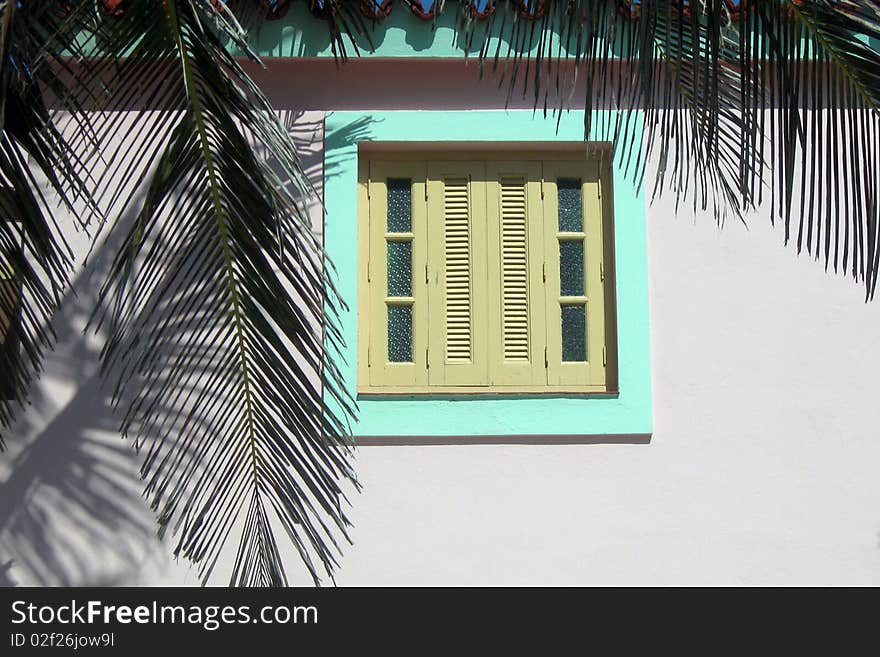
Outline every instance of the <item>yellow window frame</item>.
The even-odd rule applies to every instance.
[[[359,224],[358,391],[360,395],[599,394],[616,393],[616,343],[614,311],[610,159],[607,153],[534,151],[471,151],[373,151],[362,153],[359,163]],[[444,285],[443,178],[467,179],[471,213],[471,346],[474,360],[470,363],[452,362],[445,358],[445,314],[431,310],[442,307],[446,291]],[[497,344],[503,318],[501,283],[501,214],[498,209],[502,181],[511,178],[523,179],[527,208],[529,362],[507,362]],[[385,179],[404,178],[412,179],[412,234],[401,237],[412,240],[412,299],[387,298],[386,241],[402,236],[387,234]],[[413,363],[389,363],[387,357],[387,305],[397,303],[413,304]],[[583,303],[587,313],[587,362],[562,361],[561,310],[561,303]],[[585,263],[585,294],[572,299],[560,295],[559,240],[583,239]],[[578,234],[559,232],[556,182],[560,178],[581,178],[584,229]]]

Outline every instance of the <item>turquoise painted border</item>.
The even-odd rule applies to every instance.
[[[472,399],[429,397],[358,399],[359,416],[351,428],[353,436],[455,436],[651,434],[652,426],[647,254],[646,247],[646,200],[616,161],[613,172],[620,395],[603,397],[500,397]],[[580,141],[583,137],[583,111],[564,114],[557,133],[555,117],[544,118],[529,111],[447,111],[332,112],[326,116],[325,151],[325,246],[336,269],[336,285],[350,309],[340,315],[346,350],[336,358],[347,390],[356,395],[358,322],[357,158],[359,141]],[[637,144],[641,129],[640,119],[635,131]]]
[[[386,20],[380,21],[371,26],[370,40],[358,35],[355,43],[361,57],[462,57],[465,51],[457,45],[457,33],[453,12],[444,12],[433,31],[430,22],[423,21],[414,16],[402,2],[396,2],[391,14]],[[328,28],[323,22],[310,13],[305,2],[293,2],[287,15],[279,20],[262,22],[252,40],[252,47],[262,57],[333,57]],[[356,58],[355,46],[346,36],[343,41],[347,55]]]
[[[417,18],[401,0],[397,0],[390,15],[386,19],[372,23],[366,18],[370,37],[356,36],[354,43],[345,36],[342,42],[348,57],[383,58],[462,58],[465,54],[467,38],[456,21],[457,3],[451,2],[435,23]],[[334,57],[327,26],[310,13],[305,2],[293,2],[286,16],[279,20],[262,22],[251,38],[251,47],[262,57]],[[493,55],[499,46],[502,58],[506,56],[509,46],[519,43],[518,33],[531,31],[532,22],[512,17],[495,21],[488,51]],[[478,22],[470,54],[476,58],[488,23]],[[558,53],[559,37],[554,34],[551,52]],[[538,39],[536,35],[530,53],[536,52]],[[563,43],[563,55],[567,52]]]
[[[476,59],[489,22],[478,22],[468,51],[468,37],[457,21],[458,3],[450,2],[435,23],[422,20],[413,15],[401,0],[396,0],[388,18],[372,23],[365,18],[370,39],[358,34],[352,42],[347,36],[342,39],[347,57],[379,58],[461,58],[468,54]],[[301,57],[334,58],[335,54],[330,41],[327,25],[311,14],[305,2],[293,2],[284,18],[273,21],[263,21],[251,35],[251,46],[260,57],[296,58]],[[502,60],[506,59],[510,47],[517,49],[523,35],[531,33],[533,22],[518,18],[515,12],[505,16],[496,17],[488,47],[490,58],[498,51]],[[567,42],[560,43],[558,31],[554,29],[551,36],[552,43],[545,44],[546,52],[568,56],[574,55]],[[533,55],[538,51],[538,27],[527,53]],[[618,28],[627,24],[626,19],[617,15]],[[620,44],[612,40],[612,47],[618,57]],[[861,40],[871,44],[871,39],[862,34]],[[617,35],[618,40],[625,38],[623,32]],[[502,15],[507,11],[502,7],[500,11]]]

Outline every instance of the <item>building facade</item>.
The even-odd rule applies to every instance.
[[[347,350],[334,355],[360,410],[351,430],[360,445],[355,462],[364,491],[352,495],[353,545],[346,548],[336,580],[341,585],[626,584],[880,584],[880,458],[872,374],[880,365],[877,304],[864,304],[862,288],[781,246],[782,234],[771,227],[768,210],[719,228],[710,214],[680,208],[666,195],[652,201],[629,169],[626,154],[613,154],[599,127],[619,119],[613,109],[601,110],[593,134],[584,136],[584,94],[575,93],[562,115],[534,110],[534,94],[515,93],[463,54],[460,30],[450,14],[430,22],[388,2],[359,56],[338,67],[327,31],[304,3],[293,3],[286,15],[263,26],[255,44],[268,69],[252,71],[303,150],[304,165],[321,197],[310,205],[347,307],[340,316]],[[102,407],[94,337],[80,334],[94,297],[89,288],[104,266],[99,248],[58,320],[59,344],[20,427],[3,482],[0,567],[7,582],[25,584],[197,584],[196,571],[173,561],[138,490],[137,458],[114,431],[115,419]],[[635,125],[634,151],[642,149],[641,126]]]

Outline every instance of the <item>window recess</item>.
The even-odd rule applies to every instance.
[[[375,156],[362,164],[361,241],[359,392],[363,394],[608,393],[606,372],[608,347],[613,347],[613,331],[606,326],[612,267],[605,234],[610,232],[610,204],[602,196],[602,186],[608,184],[608,170],[584,154],[562,160],[543,154],[524,156],[512,153],[472,154],[443,152],[433,156]]]

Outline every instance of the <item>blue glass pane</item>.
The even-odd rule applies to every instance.
[[[583,240],[564,240],[559,242],[560,256],[560,284],[562,296],[581,296],[585,295],[584,272],[584,245]]]
[[[559,179],[557,183],[558,197],[558,214],[559,232],[579,232],[583,230],[582,184],[580,179]]]
[[[391,233],[402,233],[411,232],[412,228],[411,216],[412,212],[411,191],[412,181],[408,179],[391,179],[387,180],[387,230]]]
[[[566,304],[561,306],[562,356],[562,360],[568,362],[585,362],[587,358],[586,339],[586,307],[582,304],[570,305]]]
[[[397,306],[388,306],[388,362],[412,362],[412,305]]]
[[[389,297],[407,297],[412,296],[412,241],[387,241],[387,291]]]

